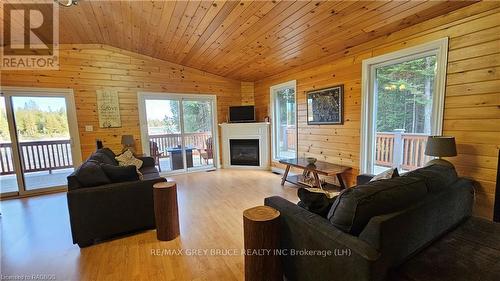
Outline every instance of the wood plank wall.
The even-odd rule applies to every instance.
[[[254,83],[252,82],[241,82],[241,104],[244,105],[254,105]]]
[[[444,134],[455,136],[458,146],[458,157],[449,158],[455,165],[460,175],[474,178],[478,181],[475,214],[491,219],[494,198],[498,151],[500,146],[500,3],[488,3],[482,2],[430,20],[364,44],[347,48],[342,52],[308,65],[303,65],[293,70],[255,82],[255,101],[260,121],[269,111],[269,86],[292,80],[297,80],[298,110],[299,155],[310,155],[330,162],[351,165],[355,168],[348,181],[352,184],[359,167],[360,137],[361,64],[364,59],[449,36],[449,56],[444,118]],[[305,92],[344,83],[345,95],[345,124],[340,126],[307,126],[306,117]]]
[[[103,139],[105,145],[116,152],[121,150],[121,135],[132,134],[136,141],[136,149],[141,153],[140,132],[137,93],[141,91],[179,93],[195,93],[217,95],[218,122],[226,121],[227,110],[230,105],[239,105],[241,101],[241,82],[146,56],[104,45],[62,45],[60,50],[61,64],[59,71],[1,71],[1,85],[6,86],[40,87],[45,88],[72,88],[74,91],[82,154],[82,159],[86,159],[95,149],[95,138]],[[96,111],[96,90],[104,87],[115,89],[119,92],[122,128],[99,128],[98,117]],[[93,125],[94,132],[85,132],[85,125]]]

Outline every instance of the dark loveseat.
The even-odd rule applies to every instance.
[[[145,229],[151,229],[155,227],[152,185],[157,182],[166,181],[159,174],[155,166],[154,159],[150,157],[141,157],[143,164],[139,171],[143,174],[143,180],[139,179],[135,166],[119,167],[114,154],[111,150],[104,148],[93,153],[75,172],[68,176],[68,189],[67,198],[73,242],[81,247],[89,246],[97,240],[106,239],[117,235]]]
[[[283,255],[282,259],[285,276],[290,280],[384,280],[390,268],[397,266],[455,227],[471,215],[474,196],[472,181],[457,177],[454,168],[434,165],[408,173],[401,177],[365,183],[370,177],[360,176],[357,188],[344,190],[336,199],[331,208],[327,218],[311,212],[280,197],[265,198],[265,205],[273,207],[281,212],[281,249],[331,250],[331,255]]]

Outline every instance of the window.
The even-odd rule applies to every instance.
[[[277,85],[271,87],[270,91],[272,110],[272,122],[273,132],[272,136],[273,148],[273,159],[276,160],[293,158],[297,158],[297,138],[296,115],[296,81],[290,81],[285,83]]]
[[[81,157],[78,128],[73,93],[72,89],[58,89],[3,87],[0,96],[0,192],[2,196],[17,196],[38,193],[53,190],[59,190],[65,188],[67,184],[67,176],[74,171],[74,167],[80,165]]]
[[[426,142],[429,135],[440,135],[442,130],[443,107],[447,52],[447,38],[419,46],[377,57],[363,61],[363,97],[362,116],[361,173],[378,173],[390,167],[396,167],[400,170],[407,171],[422,167],[430,158],[424,155]]]

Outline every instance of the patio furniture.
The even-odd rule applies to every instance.
[[[205,141],[206,147],[206,149],[200,151],[200,157],[201,155],[200,162],[202,157],[204,159],[206,164],[208,165],[208,161],[211,159],[213,159],[213,144],[212,137],[210,137]]]
[[[170,159],[171,169],[174,170],[184,169],[183,154],[182,156],[183,150],[181,147],[176,147],[172,148],[168,148],[166,152],[170,154]],[[187,147],[185,148],[186,154],[186,160],[187,168],[192,168],[193,166],[193,157],[192,152],[197,148],[191,147]]]
[[[155,163],[155,167],[157,164],[158,168],[158,171],[161,172],[160,158],[163,154],[163,152],[160,152],[158,146],[156,142],[152,141],[149,142],[150,148],[150,156],[154,159]]]

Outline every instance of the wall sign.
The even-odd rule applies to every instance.
[[[97,108],[99,120],[99,126],[102,128],[112,128],[121,127],[121,122],[119,104],[119,100],[118,93],[116,90],[106,89],[96,91],[97,97]]]

